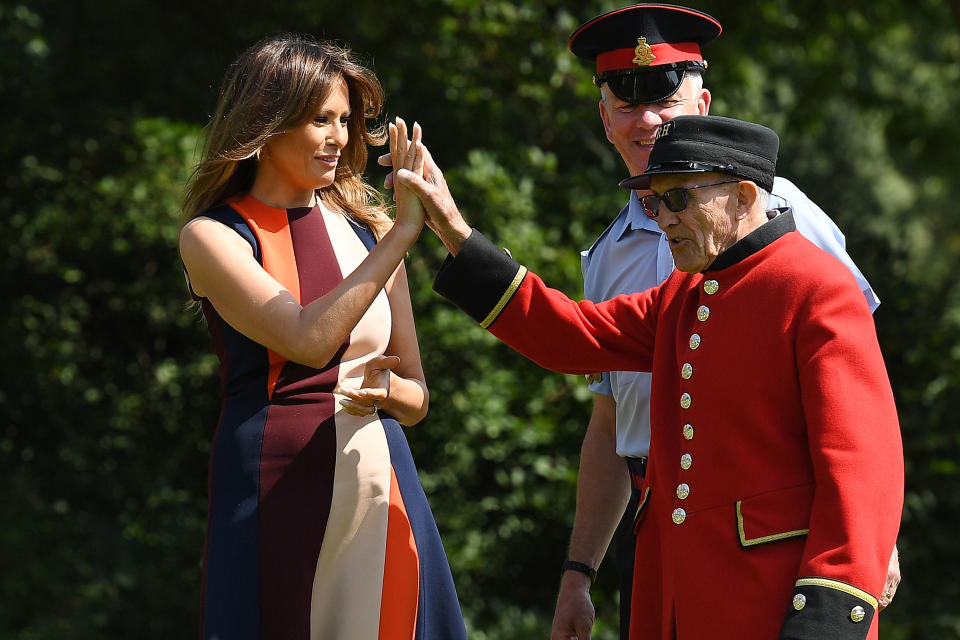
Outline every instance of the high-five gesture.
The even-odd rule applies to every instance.
[[[423,162],[422,176],[414,171],[403,169],[396,172],[394,182],[397,187],[409,189],[415,193],[426,209],[427,217],[426,224],[435,232],[452,255],[456,255],[469,237],[472,231],[461,215],[447,185],[442,172],[437,166],[427,148],[420,143]]]
[[[398,219],[402,201],[411,193],[426,209],[426,223],[438,236],[452,255],[456,255],[462,245],[471,234],[471,230],[460,214],[442,173],[421,139],[422,131],[415,122],[412,142],[406,139],[404,122],[398,118],[397,125],[390,124],[391,153],[382,155],[377,159],[381,166],[392,166],[393,170],[384,180],[385,189],[396,188],[394,197],[398,205]]]

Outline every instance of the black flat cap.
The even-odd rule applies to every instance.
[[[724,117],[683,115],[675,117],[660,126],[645,172],[621,181],[619,186],[630,189],[647,189],[653,175],[687,173],[719,172],[750,180],[766,191],[771,191],[775,174],[779,138],[774,131],[762,125]]]

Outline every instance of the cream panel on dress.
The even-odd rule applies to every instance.
[[[340,369],[340,381],[349,386],[359,387],[362,383],[364,364],[372,357],[383,354],[390,340],[392,321],[391,309],[386,291],[381,290],[370,307],[350,335],[350,343],[341,360]],[[349,222],[341,214],[336,214],[321,206],[327,229],[338,261],[344,276],[353,272],[368,255],[367,250]]]
[[[390,464],[386,440],[381,426],[376,416],[356,417],[341,411],[336,416],[338,449],[331,509],[314,579],[311,615],[311,640],[335,640],[341,638],[361,640],[374,640],[378,637],[389,503]]]
[[[376,416],[359,417],[348,414],[338,404],[335,419],[337,435],[337,454],[331,509],[314,579],[311,616],[311,640],[332,640],[342,638],[354,640],[374,640],[378,637],[389,506],[391,471],[389,452],[383,428]],[[350,336],[350,343],[341,361],[339,383],[358,388],[362,383],[364,365],[370,358],[383,353],[389,341],[391,328],[390,306],[385,291],[381,291]],[[349,223],[343,216],[323,209],[324,220],[344,276],[353,271],[367,255],[367,251]]]

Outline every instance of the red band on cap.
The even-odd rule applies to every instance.
[[[614,70],[645,68],[655,66],[690,61],[703,61],[699,45],[695,42],[685,42],[681,43],[664,43],[649,45],[649,53],[655,57],[647,64],[639,64],[635,61],[638,57],[637,48],[626,48],[609,51],[599,54],[597,58],[597,73]]]

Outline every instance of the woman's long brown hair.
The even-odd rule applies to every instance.
[[[386,202],[378,191],[365,182],[362,175],[367,161],[367,145],[380,146],[386,139],[385,125],[379,124],[368,130],[367,121],[380,115],[383,103],[382,87],[373,72],[358,62],[350,51],[344,47],[298,35],[281,35],[262,40],[243,53],[229,68],[221,86],[214,115],[203,131],[204,143],[201,159],[188,181],[183,202],[183,224],[213,207],[248,191],[253,184],[259,152],[268,139],[311,120],[340,78],[347,82],[352,116],[348,123],[349,142],[342,151],[333,184],[320,190],[320,196],[329,207],[350,216],[371,228],[380,237],[390,226]]]

